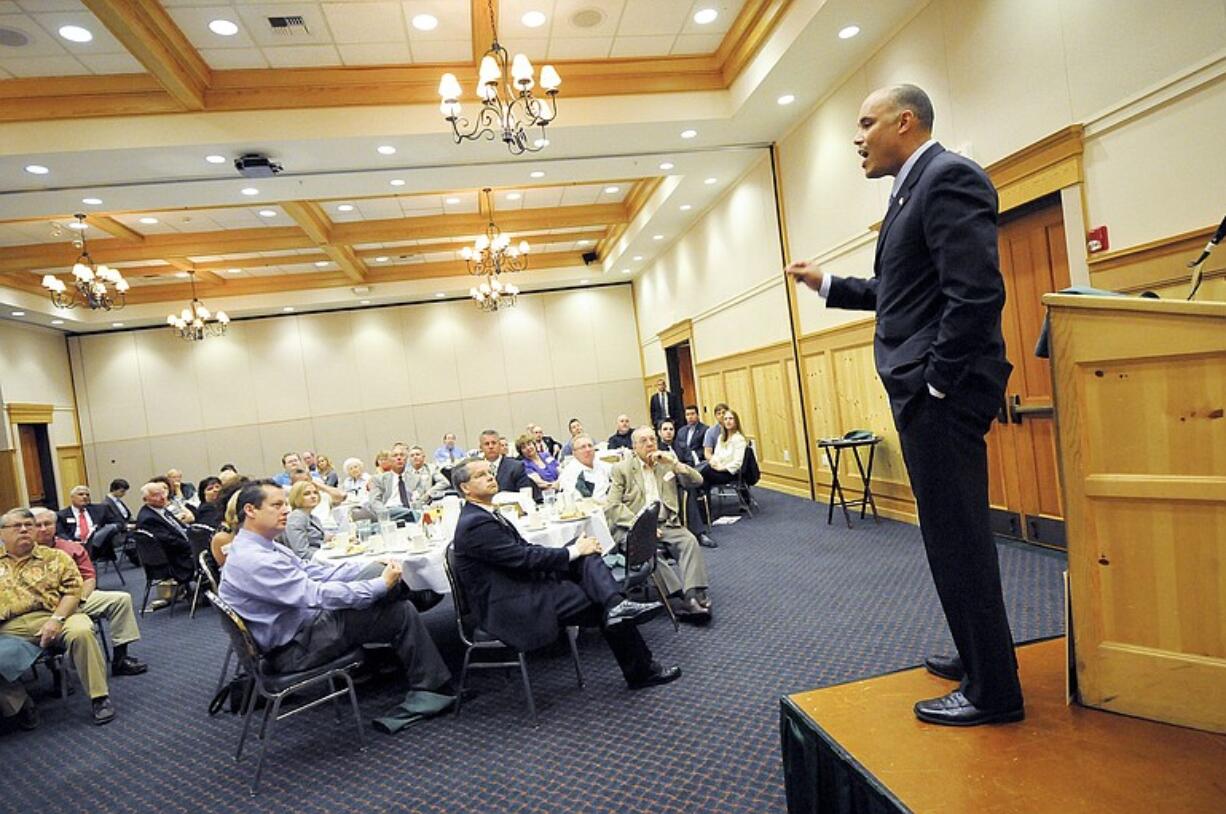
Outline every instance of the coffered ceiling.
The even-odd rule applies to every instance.
[[[21,308],[22,319],[74,330],[109,328],[113,316],[53,310],[38,285],[43,273],[65,273],[76,256],[68,224],[76,211],[87,214],[85,235],[93,258],[121,269],[132,285],[124,325],[153,324],[188,294],[186,277],[194,272],[201,296],[237,316],[274,312],[287,301],[312,309],[463,295],[471,283],[458,250],[480,235],[491,216],[502,230],[532,243],[530,270],[515,280],[523,290],[630,280],[764,155],[766,148],[924,3],[919,0],[881,0],[868,7],[853,0],[505,0],[493,5],[499,41],[539,65],[552,62],[564,79],[549,145],[539,154],[511,157],[499,143],[454,143],[438,109],[437,83],[444,70],[457,74],[465,88],[475,83],[476,63],[493,38],[488,5],[480,0],[338,0],[327,2],[222,2],[212,0],[0,0],[0,319]],[[286,167],[276,178],[245,179],[234,170],[234,157],[263,152]],[[64,38],[62,26],[79,26],[93,36],[87,43]],[[861,26],[862,35],[841,41],[836,33],[849,23]],[[482,187],[493,188],[492,213],[478,205]],[[232,22],[234,34],[216,34],[209,23]]]

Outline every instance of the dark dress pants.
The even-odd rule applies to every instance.
[[[371,643],[391,643],[404,667],[410,690],[437,690],[449,682],[451,675],[415,608],[408,601],[384,599],[369,607],[322,611],[310,622],[302,626],[290,642],[268,655],[278,672],[294,672],[306,670],[328,662],[361,645]]]
[[[935,586],[966,675],[962,688],[967,698],[978,707],[988,710],[1013,709],[1022,705],[1022,695],[1002,591],[998,557],[989,517],[987,451],[984,437],[993,418],[977,414],[958,400],[956,392],[941,400],[924,393],[910,407],[910,419],[900,431],[901,446],[917,506],[922,536]]]
[[[186,539],[180,540],[173,540],[165,539],[163,543],[163,548],[167,558],[170,571],[172,576],[177,582],[186,583],[193,579],[196,571],[196,565],[192,558],[191,546]]]
[[[551,586],[559,625],[599,626],[627,681],[634,681],[646,677],[651,671],[652,654],[633,622],[629,621],[610,626],[603,625],[605,611],[625,599],[620,584],[614,579],[610,570],[600,557],[593,555],[579,558],[571,562],[567,576]]]

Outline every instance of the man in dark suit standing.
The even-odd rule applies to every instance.
[[[481,627],[507,644],[525,651],[543,647],[555,642],[561,629],[570,625],[599,625],[631,690],[666,683],[681,677],[680,667],[664,667],[653,660],[651,652],[634,625],[658,614],[662,604],[629,602],[600,556],[600,544],[593,538],[583,536],[564,549],[527,544],[509,520],[495,510],[491,501],[500,488],[485,460],[467,460],[456,465],[451,476],[454,486],[466,499],[454,536],[455,576],[467,594]]]
[[[656,383],[657,392],[652,396],[650,407],[652,426],[657,429],[660,423],[667,418],[678,421],[682,413],[681,401],[679,396],[667,390],[665,379],[661,378]]]
[[[480,437],[480,451],[495,476],[499,491],[508,492],[518,492],[523,488],[531,488],[534,500],[539,502],[543,499],[540,490],[527,474],[522,461],[502,454],[500,441],[501,437],[496,430],[484,430]]]
[[[55,536],[77,542],[93,557],[110,558],[113,547],[113,537],[123,526],[123,522],[115,510],[106,505],[91,503],[91,493],[88,486],[77,485],[70,492],[70,506],[60,510],[57,515]]]
[[[698,466],[703,460],[703,443],[708,427],[699,420],[699,412],[697,406],[688,404],[685,408],[685,422],[677,430],[674,442],[674,447],[678,454],[687,465]]]
[[[1010,370],[1000,325],[1005,292],[997,257],[997,195],[981,167],[945,149],[931,137],[933,111],[926,93],[911,84],[875,90],[861,106],[855,143],[867,178],[896,177],[878,239],[872,279],[825,276],[813,262],[797,261],[786,272],[827,298],[827,306],[876,311],[875,352],[877,371],[887,391],[918,510],[922,535],[935,585],[958,652],[958,657],[930,657],[925,663],[930,672],[962,683],[955,692],[915,704],[916,715],[925,722],[963,726],[1023,719],[1023,700],[1003,598],[996,548],[989,524],[987,453],[984,438],[1002,400]]]

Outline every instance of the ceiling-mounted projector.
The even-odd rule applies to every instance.
[[[281,172],[283,168],[280,164],[273,162],[267,155],[256,153],[242,155],[234,160],[234,166],[242,176],[249,178],[264,178],[271,177]]]

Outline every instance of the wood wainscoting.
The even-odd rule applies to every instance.
[[[887,396],[876,372],[873,351],[874,320],[869,318],[804,335],[799,343],[806,399],[810,412],[808,425],[819,499],[827,500],[832,479],[826,458],[816,447],[817,439],[840,436],[854,429],[870,430],[884,439],[876,451],[872,483],[875,500],[882,515],[909,522],[917,522],[916,510]],[[850,456],[844,456],[840,479],[847,491],[862,489],[862,481]]]
[[[790,342],[782,342],[761,348],[697,363],[701,399],[706,408],[702,420],[710,425],[714,405],[725,401],[738,415],[745,435],[754,442],[762,475],[761,485],[809,498],[809,476],[801,446],[804,442],[796,382],[795,363]]]
[[[1159,294],[1164,299],[1184,299],[1188,293],[1190,282],[1187,263],[1195,259],[1212,236],[1216,227],[1210,226],[1131,247],[1090,257],[1088,263],[1092,285],[1103,290],[1134,294],[1149,290]],[[1196,299],[1201,301],[1226,300],[1226,251],[1212,255],[1204,266],[1204,281]]]

